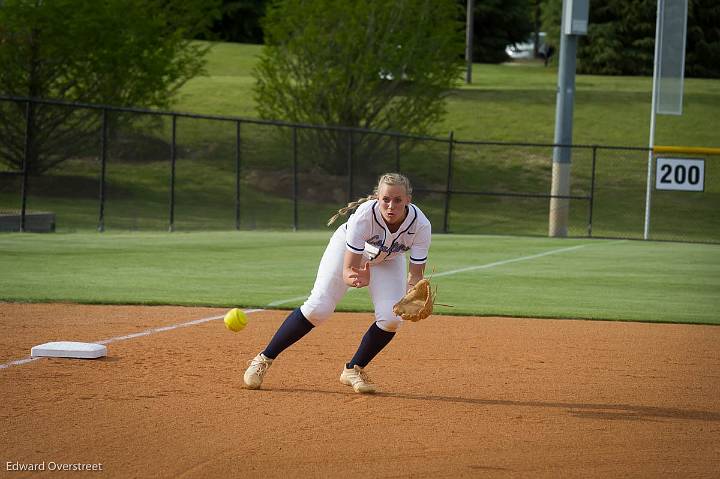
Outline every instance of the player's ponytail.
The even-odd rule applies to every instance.
[[[379,178],[378,183],[372,194],[349,203],[344,207],[338,210],[338,212],[329,219],[327,226],[329,226],[335,222],[340,216],[345,216],[351,211],[355,209],[364,202],[378,198],[378,192],[380,184],[387,184],[392,186],[401,185],[405,187],[407,196],[412,194],[412,187],[408,178],[402,174],[396,173],[386,173]]]
[[[340,216],[345,216],[349,212],[357,208],[361,204],[367,201],[372,200],[377,198],[376,193],[363,198],[359,198],[358,200],[348,203],[346,207],[340,208],[336,214],[329,219],[326,226],[329,226],[335,222]]]

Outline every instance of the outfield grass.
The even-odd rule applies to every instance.
[[[496,141],[553,143],[557,67],[543,67],[539,61],[500,65],[478,64],[473,65],[473,85],[465,85],[460,81],[448,98],[446,121],[436,127],[435,135],[444,136],[453,129],[458,139]],[[578,75],[576,79],[576,94],[574,114],[574,143],[639,146],[648,145],[652,83],[652,77]],[[252,91],[253,84],[252,69],[263,47],[256,45],[214,43],[208,57],[207,75],[192,80],[183,87],[177,109],[208,114],[224,114],[257,117]],[[720,147],[716,118],[720,105],[720,80],[688,78],[685,82],[684,112],[682,116],[658,116],[655,144],[707,146]]]
[[[254,84],[254,79],[251,74],[252,69],[261,50],[261,46],[218,42],[213,44],[212,48],[207,56],[206,75],[191,80],[183,86],[179,93],[177,109],[204,114],[217,114],[250,117],[257,117],[255,106],[252,96],[252,88]]]
[[[0,301],[65,301],[85,303],[153,304],[264,307],[271,304],[288,309],[298,305],[310,289],[330,231],[288,233],[248,231],[199,233],[85,233],[44,235],[10,234],[0,236]],[[623,241],[553,239],[462,235],[435,235],[427,271],[435,270],[434,284],[438,287],[438,301],[455,307],[437,307],[440,313],[463,315],[490,315],[720,324],[720,246]],[[372,308],[365,290],[351,290],[338,309],[368,312]]]

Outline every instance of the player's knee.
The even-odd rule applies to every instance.
[[[376,322],[379,328],[385,331],[390,332],[394,332],[398,330],[402,323],[402,319],[394,314],[392,311],[392,305],[389,305],[389,307],[376,308],[375,314]]]
[[[314,305],[306,303],[301,306],[301,311],[308,321],[315,326],[318,326],[328,320],[334,311],[334,307],[327,305]]]

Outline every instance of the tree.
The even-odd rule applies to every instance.
[[[181,84],[202,71],[205,47],[189,41],[196,32],[205,28],[214,17],[217,5],[211,1],[199,0],[172,2],[165,0],[107,0],[100,2],[89,0],[5,0],[0,10],[0,92],[7,95],[126,106],[167,107]],[[87,141],[98,127],[98,115],[89,110],[51,107],[36,105],[29,118],[33,134],[28,163],[31,172],[41,172],[66,159],[65,146]],[[1,103],[0,132],[4,140],[0,145],[0,162],[15,169],[21,169],[23,162],[24,133],[27,117],[24,103]]]
[[[263,44],[264,37],[261,22],[265,14],[266,0],[222,0],[221,16],[213,24],[209,32],[203,32],[195,38],[208,39],[242,43]]]
[[[592,5],[591,9],[588,28],[588,35],[580,40],[580,48],[578,56],[578,73],[597,73],[615,75],[652,75],[654,50],[655,20],[655,10],[658,0],[636,0],[632,2],[617,0],[612,0],[602,5]]]
[[[505,51],[506,45],[514,43],[521,43],[527,41],[534,29],[533,22],[535,0],[476,0],[475,6],[474,25],[473,58],[475,62],[498,63],[507,61],[508,57]],[[460,4],[465,4],[466,0],[458,0]]]
[[[272,4],[268,11],[265,26],[266,44],[255,71],[257,82],[255,92],[258,111],[262,117],[309,123],[426,134],[444,115],[444,96],[460,78],[464,46],[462,13],[455,0],[367,0],[359,2],[340,0],[285,0]],[[344,173],[348,144],[347,135],[329,130],[317,133],[321,136],[315,144],[320,148],[322,166],[330,173]],[[358,157],[382,150],[388,145],[372,142],[369,136],[353,139],[352,146]]]
[[[578,43],[577,66],[578,73],[621,75],[652,75],[653,71],[657,0],[608,0],[604,2],[590,2],[588,35],[581,37]],[[688,13],[686,55],[686,75],[720,78],[720,8],[714,0],[688,0]],[[562,7],[562,0],[543,0],[543,27],[548,33],[548,41],[558,47]]]
[[[720,4],[715,0],[691,0],[688,6],[687,45],[686,56],[686,71],[689,76],[712,78],[720,78]]]

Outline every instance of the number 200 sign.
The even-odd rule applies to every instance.
[[[692,191],[704,191],[704,159],[687,159],[657,158],[656,169],[656,189],[661,190]]]

